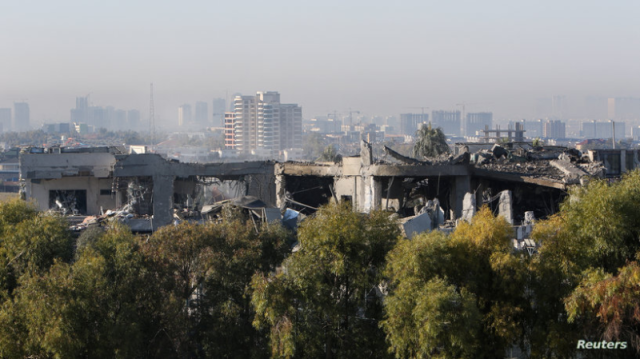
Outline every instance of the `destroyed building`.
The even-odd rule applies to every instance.
[[[459,145],[455,157],[426,161],[405,157],[387,148],[383,158],[374,158],[370,143],[362,142],[360,156],[343,158],[339,163],[282,162],[262,161],[231,163],[184,163],[166,159],[156,154],[124,154],[113,148],[92,148],[69,151],[30,151],[20,155],[20,173],[24,198],[34,200],[41,210],[56,210],[66,214],[99,215],[111,210],[123,210],[150,219],[153,228],[172,223],[178,213],[198,213],[226,196],[220,196],[220,187],[232,188],[234,193],[225,197],[253,196],[264,202],[266,207],[310,212],[330,201],[349,201],[356,211],[365,212],[381,209],[396,213],[407,222],[418,216],[429,221],[428,229],[453,225],[457,219],[470,219],[480,205],[486,204],[514,225],[525,224],[528,218],[543,218],[556,212],[570,185],[585,183],[592,176],[602,177],[605,172],[603,166],[576,151],[563,148],[533,148],[530,144],[490,145],[471,154],[467,145]],[[421,220],[414,232],[420,232],[426,221]]]

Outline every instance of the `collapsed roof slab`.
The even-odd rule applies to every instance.
[[[473,170],[473,175],[477,177],[493,179],[519,183],[529,183],[547,187],[559,189],[566,190],[566,184],[561,181],[543,178],[527,176],[517,174],[513,173],[507,173],[496,171],[487,170],[475,168]]]
[[[244,176],[251,175],[265,175],[274,173],[274,162],[266,161],[258,161],[231,163],[184,163],[167,160],[156,154],[134,154],[117,156],[117,161],[114,167],[114,176],[119,177],[166,175],[180,177],[197,176],[210,177],[214,177],[222,179],[238,179]]]

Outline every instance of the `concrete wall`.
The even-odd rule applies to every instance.
[[[61,179],[41,180],[31,181],[27,181],[26,185],[27,197],[34,200],[40,210],[45,211],[49,209],[49,191],[54,190],[86,190],[87,196],[87,214],[92,215],[99,214],[101,205],[105,211],[108,209],[115,209],[117,205],[122,205],[122,202],[116,203],[115,195],[100,195],[100,190],[105,189],[112,190],[112,179],[101,179],[93,177],[67,177]]]
[[[60,178],[64,176],[92,176],[104,178],[109,177],[113,170],[116,160],[114,155],[110,153],[63,153],[59,154],[22,154],[20,157],[20,168],[21,178],[26,179],[49,179]]]

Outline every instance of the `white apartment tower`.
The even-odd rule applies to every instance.
[[[234,100],[234,111],[226,115],[228,129],[233,122],[233,136],[227,136],[227,148],[232,142],[234,148],[239,151],[245,153],[256,151],[269,156],[276,156],[278,151],[290,148],[302,148],[302,117],[301,108],[296,104],[281,104],[279,92],[259,92],[254,96],[237,96]]]

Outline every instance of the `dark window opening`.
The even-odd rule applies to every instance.
[[[49,190],[49,208],[51,209],[60,211],[64,215],[87,215],[87,209],[86,190]]]
[[[100,195],[109,196],[110,196],[112,192],[111,193],[111,189],[101,189],[100,191]]]

